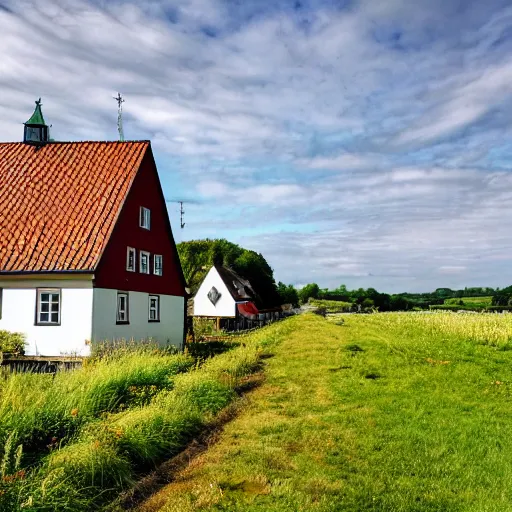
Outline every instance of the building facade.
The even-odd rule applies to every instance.
[[[0,143],[0,329],[24,333],[27,341],[26,354],[51,356],[68,354],[89,355],[91,343],[115,339],[151,339],[163,345],[182,346],[185,326],[185,284],[154,159],[149,141],[105,142],[54,142],[44,138],[49,130],[35,130],[39,116],[32,115],[30,138],[23,143]]]

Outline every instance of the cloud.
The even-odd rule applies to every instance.
[[[460,3],[453,0],[385,1],[358,0],[344,4],[325,0],[304,0],[299,8],[284,0],[190,0],[105,1],[101,0],[4,0],[0,15],[2,54],[0,61],[0,140],[21,140],[23,122],[30,116],[34,99],[42,95],[46,119],[52,124],[52,136],[58,140],[117,139],[115,93],[124,94],[124,128],[127,139],[151,138],[166,198],[192,198],[186,209],[186,230],[175,230],[179,239],[219,236],[254,247],[270,259],[278,279],[300,283],[316,280],[323,286],[338,285],[341,279],[355,286],[374,286],[387,290],[431,289],[438,286],[501,285],[512,241],[505,219],[510,218],[512,138],[511,9],[505,0]],[[173,225],[179,219],[173,206],[169,208]]]

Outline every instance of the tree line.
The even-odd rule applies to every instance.
[[[472,287],[456,290],[448,288],[437,288],[434,292],[420,293],[404,293],[392,294],[382,293],[373,288],[348,290],[344,283],[334,289],[321,288],[316,282],[308,284],[299,289],[292,285],[275,281],[272,269],[261,253],[246,249],[224,239],[205,239],[183,242],[177,245],[179,255],[184,274],[192,296],[196,291],[213,264],[229,267],[250,282],[256,293],[255,301],[259,308],[269,308],[285,304],[291,304],[296,307],[308,302],[310,298],[334,301],[350,302],[360,309],[376,308],[380,311],[401,311],[415,309],[427,309],[431,306],[442,305],[448,299],[458,299],[457,304],[463,305],[466,297],[492,297],[492,306],[512,306],[512,285],[506,288]]]

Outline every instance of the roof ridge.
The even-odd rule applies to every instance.
[[[72,144],[91,143],[112,144],[116,143],[120,144],[133,143],[151,143],[151,139],[135,139],[133,140],[117,141],[101,140],[91,140],[69,141],[63,141],[59,140],[49,141],[45,142],[44,145],[57,144]],[[22,141],[0,141],[0,144],[4,145],[7,144],[13,144],[26,145],[26,143]]]

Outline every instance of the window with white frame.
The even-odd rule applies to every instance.
[[[148,320],[151,322],[159,322],[160,320],[160,297],[157,295],[149,295],[149,309]]]
[[[139,223],[140,227],[141,227],[145,229],[150,230],[150,209],[141,206],[140,209],[140,218]]]
[[[150,272],[150,253],[145,251],[140,251],[139,271],[140,273],[149,274]]]
[[[161,276],[163,272],[162,263],[163,265],[163,260],[162,255],[154,255],[153,262],[153,274]]]
[[[61,315],[61,289],[37,289],[36,308],[36,325],[60,325]]]
[[[126,270],[128,271],[135,272],[136,270],[136,249],[135,249],[131,247],[127,247],[127,253]]]
[[[129,323],[129,298],[128,293],[124,292],[118,292],[117,297],[117,303],[116,324],[125,324]]]

